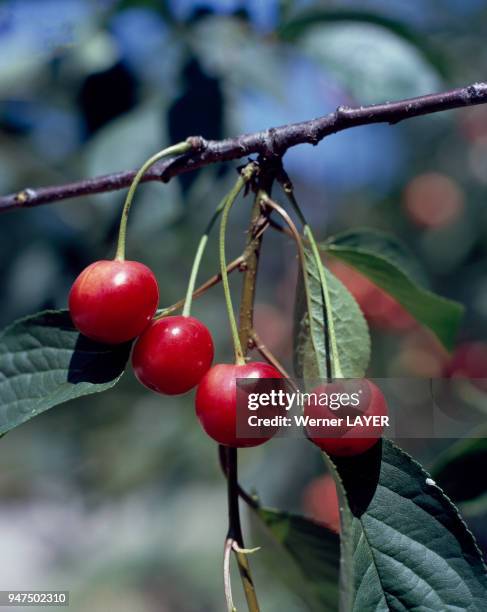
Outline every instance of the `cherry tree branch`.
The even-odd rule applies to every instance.
[[[215,163],[240,159],[256,153],[265,157],[282,156],[289,148],[306,143],[315,145],[328,135],[354,127],[376,123],[394,124],[407,119],[457,108],[487,103],[487,82],[478,82],[468,86],[447,91],[398,101],[352,108],[344,106],[338,107],[335,112],[315,119],[282,126],[219,141],[205,139],[199,136],[188,138],[194,149],[188,153],[164,161],[152,167],[144,176],[143,181],[166,181],[175,176]],[[129,170],[55,186],[33,188],[26,188],[19,192],[0,197],[0,212],[16,208],[26,208],[83,196],[113,191],[129,187],[137,171]]]

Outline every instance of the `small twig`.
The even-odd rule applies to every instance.
[[[290,376],[283,366],[275,356],[262,341],[256,330],[252,328],[251,335],[252,347],[256,349],[264,358],[267,362],[271,364],[275,369],[279,371],[284,378],[288,379],[291,386],[297,390]]]
[[[255,162],[251,162],[241,169],[239,177],[234,186],[227,195],[221,216],[219,239],[219,250],[220,270],[222,277],[223,290],[234,351],[235,359],[235,364],[239,366],[245,364],[245,358],[233,306],[233,302],[226,269],[227,265],[226,260],[226,238],[229,215],[231,209],[240,193],[249,186],[249,182],[255,177],[259,170],[259,166]]]
[[[285,209],[272,199],[266,192],[261,194],[260,200],[263,205],[277,212],[288,226],[289,236],[295,240],[298,250],[298,256],[302,264],[304,261],[304,254],[302,246],[303,241],[300,234],[291,218]]]
[[[196,289],[193,293],[193,298],[197,298],[222,281],[221,273],[217,273],[211,277]],[[229,274],[238,269],[243,272],[247,269],[247,261],[248,251],[246,250],[242,255],[235,259],[227,265],[227,273]],[[156,318],[160,318],[183,308],[185,300],[184,297],[177,302],[163,309]],[[266,218],[266,223],[262,223],[256,235],[255,239],[260,239],[269,226]]]
[[[260,187],[264,183],[269,191],[273,180],[269,180],[264,171],[259,176],[259,188],[252,207],[250,223],[244,255],[246,259],[247,267],[244,276],[240,305],[239,320],[239,331],[241,343],[244,351],[248,351],[253,325],[253,317],[256,287],[259,258],[263,235],[269,224],[268,215],[263,215],[260,204]]]
[[[294,237],[290,229],[281,225],[271,218],[269,218],[269,223],[271,227],[280,233],[287,235],[289,237],[294,238]]]
[[[198,136],[187,138],[195,151],[165,161],[151,168],[143,177],[143,181],[166,181],[175,176],[215,163],[245,158],[253,154],[259,154],[270,158],[283,155],[289,148],[306,143],[315,145],[328,135],[358,126],[377,123],[395,124],[403,120],[447,110],[487,103],[487,83],[479,82],[468,86],[440,93],[421,96],[394,102],[352,108],[340,106],[334,112],[316,119],[286,125],[219,141],[206,140]],[[33,189],[27,188],[15,193],[0,197],[0,212],[16,208],[26,208],[82,196],[113,191],[129,187],[135,175],[134,169],[60,185]]]
[[[197,298],[204,294],[208,290],[222,281],[221,272],[212,276],[195,290],[193,294],[193,298]],[[163,309],[156,318],[162,317],[179,310],[184,307],[185,298],[182,298],[181,300]],[[237,269],[245,269],[245,256],[241,255],[227,265],[227,273],[231,273]]]

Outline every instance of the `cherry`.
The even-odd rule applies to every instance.
[[[136,337],[147,327],[157,308],[159,297],[157,281],[152,271],[145,265],[136,261],[114,260],[100,260],[86,267],[75,280],[69,293],[69,310],[74,324],[81,333],[94,340],[111,344],[123,343]]]
[[[304,510],[313,520],[323,525],[336,533],[340,533],[340,521],[339,502],[335,483],[333,478],[328,473],[326,475],[313,479],[304,490],[302,500]]]
[[[480,341],[467,341],[458,345],[444,366],[443,371],[443,376],[450,381],[445,381],[440,387],[442,393],[441,402],[441,407],[442,411],[450,411],[451,416],[455,415],[459,415],[459,411],[465,410],[466,406],[461,398],[465,396],[465,383],[472,385],[473,388],[484,393],[487,393],[487,343]],[[458,385],[458,379],[465,379],[462,384]]]
[[[210,368],[214,354],[214,348],[212,338],[207,327],[196,318],[189,316],[169,316],[153,321],[150,325],[137,340],[132,355],[132,364],[138,380],[147,387],[159,393],[171,395],[185,393],[198,384],[202,377]]]
[[[483,379],[487,378],[487,344],[479,341],[474,342],[466,342],[457,346],[449,361],[444,368],[446,377],[451,378],[460,378]],[[483,383],[480,379],[478,383]]]
[[[218,364],[212,367],[201,380],[196,393],[196,413],[205,432],[219,444],[232,447],[251,447],[261,445],[272,437],[278,428],[259,428],[260,437],[250,438],[237,437],[237,379],[257,379],[255,387],[250,392],[254,392],[259,389],[259,381],[266,379],[282,379],[282,375],[272,366],[263,362],[250,362],[246,364]],[[277,409],[271,410],[265,416],[275,416]],[[246,393],[250,391],[246,389]]]
[[[412,375],[417,377],[440,378],[445,370],[450,360],[450,355],[437,338],[428,329],[419,327],[417,330],[406,335],[401,344],[401,349],[396,360],[393,363],[394,372],[396,376]]]
[[[406,213],[414,224],[422,228],[431,229],[443,227],[453,223],[461,214],[465,206],[464,194],[456,182],[444,174],[432,172],[418,175],[408,183],[403,195],[403,203]]]
[[[304,409],[304,415],[314,419],[344,419],[339,426],[327,425],[307,425],[307,437],[322,450],[333,456],[354,456],[362,453],[374,446],[382,434],[384,426],[384,417],[388,416],[387,404],[381,390],[371,381],[364,379],[357,387],[355,382],[335,382],[319,386],[313,390],[310,400]],[[326,405],[322,405],[315,399],[326,392],[329,398],[334,394],[341,397],[337,399],[336,409],[330,408],[330,402]],[[354,406],[349,398],[355,392],[359,393],[358,405]],[[367,423],[363,421],[363,417],[379,417]],[[362,418],[360,423],[355,422],[357,418]],[[326,433],[334,435],[327,438]]]

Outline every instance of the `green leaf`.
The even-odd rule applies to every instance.
[[[327,353],[326,348],[324,307],[318,269],[310,250],[305,248],[305,263],[311,297],[311,318],[308,317],[303,278],[302,273],[298,282],[294,319],[294,366],[297,377],[311,380],[326,378],[326,367]],[[338,353],[343,377],[350,378],[364,376],[370,358],[370,338],[367,325],[362,313],[354,298],[338,279],[333,276],[329,271],[325,270],[332,309]]]
[[[5,433],[52,407],[74,398],[108,389],[117,383],[123,372],[130,352],[130,343],[121,345],[105,345],[94,342],[79,334],[73,326],[68,311],[45,311],[15,322],[0,335],[0,434]]]
[[[324,612],[333,612],[338,610],[338,592],[339,570],[339,536],[330,530],[316,523],[301,516],[266,508],[253,509],[253,513],[265,526],[267,532],[280,548],[279,552],[286,552],[286,558],[290,563],[285,566],[281,555],[278,563],[272,558],[273,563],[279,567],[279,576],[284,578],[287,583],[296,584],[297,592],[303,596],[313,610]]]
[[[364,250],[380,256],[402,270],[418,283],[423,285],[427,285],[428,281],[420,262],[411,250],[401,241],[396,236],[380,230],[364,227],[359,227],[330,237],[322,246],[326,247],[329,246]]]
[[[476,434],[486,436],[460,440],[456,442],[439,456],[432,468],[432,474],[438,483],[455,502],[462,504],[462,510],[468,515],[478,514],[487,511],[486,499],[487,493],[487,471],[479,466],[485,466],[487,461],[487,430]]]
[[[437,295],[419,286],[411,274],[417,275],[417,267],[411,259],[408,264],[406,252],[398,246],[394,249],[391,237],[376,231],[360,229],[335,236],[320,246],[326,252],[352,266],[393,297],[419,322],[430,329],[448,350],[453,348],[463,313],[462,305]]]
[[[398,99],[422,95],[426,91],[434,91],[441,87],[441,75],[445,73],[444,63],[424,44],[422,39],[411,32],[403,24],[363,11],[339,11],[315,10],[296,18],[281,28],[281,38],[295,42],[308,56],[317,61],[356,99],[362,104],[375,103],[390,99]]]
[[[306,33],[309,29],[321,24],[350,22],[372,24],[380,27],[392,33],[417,48],[426,60],[440,72],[443,76],[447,76],[447,67],[445,58],[429,45],[426,37],[422,35],[402,21],[377,13],[365,10],[349,9],[342,8],[339,10],[311,9],[296,16],[281,25],[277,33],[279,37],[287,42],[294,42]]]
[[[388,440],[383,440],[367,452],[357,457],[327,460],[337,478],[342,516],[342,607],[343,611],[381,610],[388,611],[421,610],[434,612],[441,610],[461,610],[476,612],[484,611],[487,594],[487,578],[483,561],[474,539],[451,502],[418,463]]]

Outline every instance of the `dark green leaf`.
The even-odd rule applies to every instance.
[[[273,562],[279,567],[279,575],[285,578],[287,583],[295,583],[298,593],[302,595],[313,610],[324,612],[332,612],[338,609],[339,551],[339,539],[338,535],[324,527],[301,516],[265,508],[258,508],[253,511],[266,527],[273,540],[281,547],[281,552],[287,553],[286,557],[290,562],[290,566],[284,564],[282,558]]]
[[[354,230],[334,237],[320,246],[323,250],[353,267],[392,296],[420,323],[431,329],[447,349],[453,348],[463,313],[463,308],[460,304],[439,296],[421,287],[413,279],[413,275],[418,276],[414,262],[406,263],[406,252],[398,247],[393,249],[393,240],[384,234],[369,230]]]
[[[330,237],[322,246],[326,247],[330,244],[337,248],[345,248],[362,250],[376,254],[386,259],[392,264],[404,271],[409,276],[418,283],[423,285],[427,285],[428,281],[421,264],[412,251],[394,235],[375,229],[363,227],[359,227]]]
[[[429,45],[426,37],[418,33],[415,29],[409,28],[407,24],[399,20],[373,12],[365,10],[350,9],[330,10],[317,8],[309,10],[298,15],[286,22],[279,28],[278,33],[281,39],[290,42],[294,42],[315,26],[322,24],[351,22],[373,24],[391,32],[398,37],[406,41],[418,49],[425,59],[443,76],[447,76],[447,65],[444,57]]]
[[[433,467],[432,474],[438,483],[455,502],[462,503],[462,508],[469,514],[473,513],[477,506],[486,507],[484,502],[481,502],[482,498],[487,495],[487,470],[480,467],[487,465],[487,431],[483,431],[485,437],[471,438],[457,441],[438,458]]]
[[[342,522],[342,573],[343,611],[381,610],[389,611],[421,610],[435,612],[441,610],[461,610],[476,612],[484,611],[487,598],[487,580],[484,564],[473,537],[460,517],[455,507],[419,464],[389,441],[384,439],[368,452],[353,458],[326,460],[336,473],[341,500]]]
[[[0,435],[56,405],[80,396],[109,389],[118,381],[124,370],[130,352],[130,344],[112,346],[96,343],[80,335],[73,326],[68,311],[46,311],[17,321],[5,330],[0,337]]]
[[[302,274],[298,283],[294,319],[294,366],[297,377],[314,380],[326,377],[326,349],[323,298],[318,271],[315,260],[309,250],[305,248],[305,260],[311,298],[312,311],[311,322],[308,316]],[[353,297],[340,281],[326,270],[326,275],[332,309],[337,347],[343,377],[363,377],[370,358],[370,339],[367,324],[359,307]],[[311,336],[313,331],[314,343]]]

